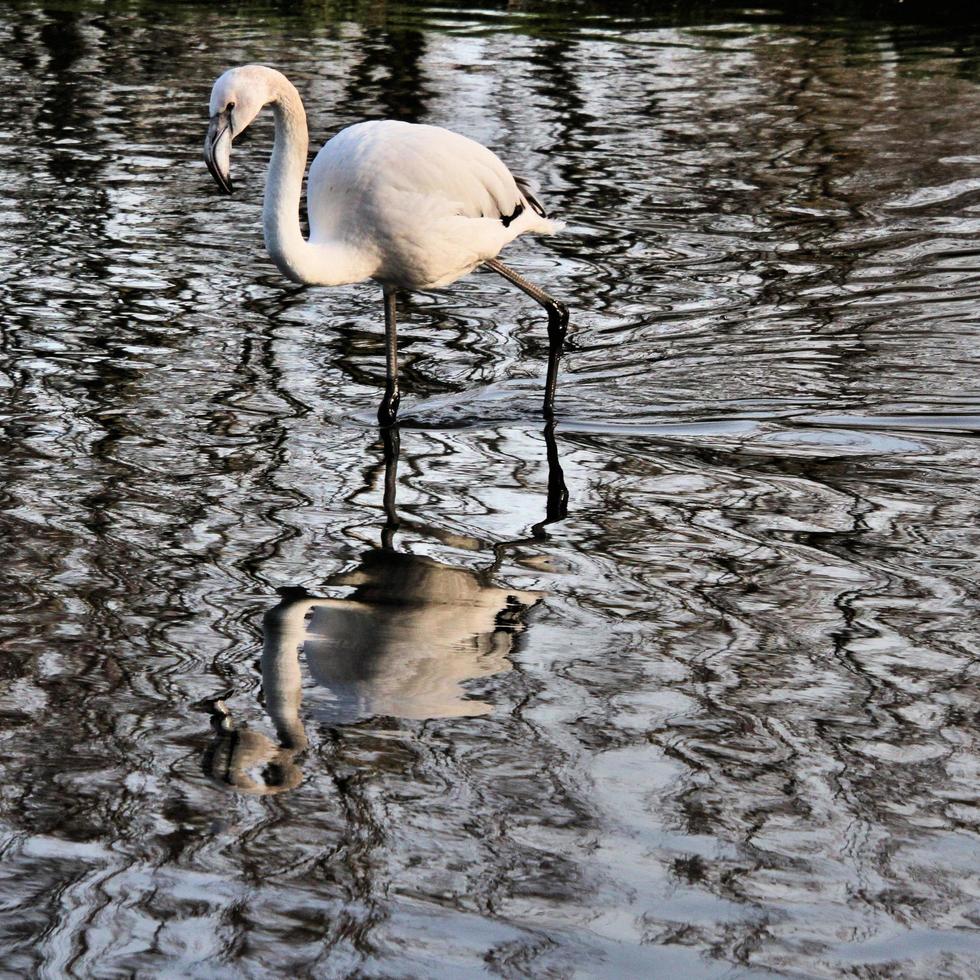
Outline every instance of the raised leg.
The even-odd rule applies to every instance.
[[[383,427],[392,426],[396,420],[400,396],[398,384],[397,367],[396,293],[386,288],[384,292],[386,363],[386,390],[378,410],[378,422]]]
[[[568,327],[569,313],[565,305],[531,283],[519,274],[496,259],[490,259],[484,264],[512,283],[545,308],[548,314],[549,356],[543,411],[547,420],[554,418],[554,402],[556,392],[559,362]]]

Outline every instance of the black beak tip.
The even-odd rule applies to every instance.
[[[207,168],[219,189],[224,194],[230,195],[233,191],[233,187],[231,179],[229,175],[222,174],[215,165],[209,152],[205,157]]]

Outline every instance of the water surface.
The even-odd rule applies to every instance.
[[[10,975],[341,976],[970,976],[980,967],[977,710],[980,264],[980,40],[974,30],[850,17],[803,23],[766,10],[676,14],[555,5],[304,8],[12,3],[0,13],[0,368],[2,437],[0,947]],[[406,302],[402,328],[403,414],[399,454],[386,453],[372,419],[385,377],[380,292],[374,285],[308,291],[286,284],[265,256],[258,216],[272,123],[265,118],[234,153],[235,197],[219,196],[200,158],[210,83],[225,67],[256,59],[284,68],[306,98],[314,144],[361,118],[389,116],[450,126],[490,145],[569,223],[564,237],[512,246],[508,261],[574,309],[553,440],[539,418],[547,339],[540,310],[489,272]]]

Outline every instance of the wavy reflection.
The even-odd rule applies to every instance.
[[[276,731],[276,739],[236,723],[224,698],[208,703],[216,736],[206,752],[202,768],[211,778],[240,792],[265,796],[293,789],[303,780],[300,757],[309,744],[301,716],[303,672],[299,658],[302,653],[319,694],[313,714],[326,725],[345,725],[380,716],[414,720],[490,715],[492,704],[468,694],[464,683],[508,671],[515,638],[526,629],[525,615],[544,593],[497,586],[491,579],[509,542],[498,546],[495,561],[486,569],[464,568],[395,549],[394,536],[400,524],[396,508],[397,472],[400,444],[397,430],[383,432],[385,472],[381,547],[365,550],[356,568],[329,579],[327,586],[353,590],[342,598],[314,596],[304,588],[280,588],[280,601],[264,616],[261,667],[263,702]],[[551,425],[545,429],[549,469],[545,518],[532,527],[532,541],[544,538],[546,525],[566,516],[568,495]]]

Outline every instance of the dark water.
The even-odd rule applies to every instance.
[[[980,967],[977,546],[980,479],[980,38],[971,30],[847,18],[794,23],[771,12],[665,16],[562,6],[273,8],[23,4],[0,11],[0,368],[2,435],[0,942],[4,975],[83,976],[972,976]],[[399,457],[385,453],[372,419],[384,376],[380,294],[372,285],[306,292],[286,284],[264,256],[258,213],[271,124],[266,118],[235,153],[236,197],[220,198],[200,158],[210,83],[223,68],[254,59],[285,68],[306,97],[316,145],[348,122],[386,115],[448,125],[489,144],[517,171],[535,175],[568,233],[507,250],[511,263],[570,303],[573,327],[550,454],[539,413],[547,341],[540,311],[490,273],[409,301],[403,324],[404,416]]]

